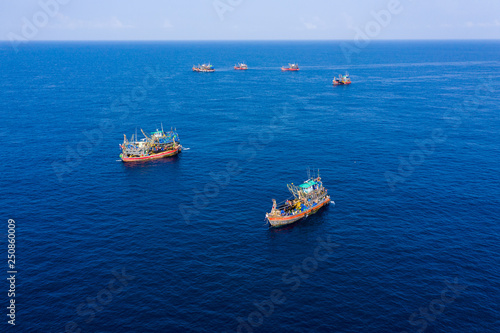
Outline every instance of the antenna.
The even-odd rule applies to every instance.
[[[161,124],[162,134],[164,132],[162,122]]]

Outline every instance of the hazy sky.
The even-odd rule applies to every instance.
[[[209,40],[228,39],[235,40],[258,39],[354,39],[358,30],[368,32],[373,39],[498,39],[500,35],[500,0],[494,0],[349,0],[289,0],[283,1],[261,0],[45,0],[0,0],[0,39],[23,38],[30,40]],[[373,13],[381,12],[389,15],[382,15],[378,23]]]

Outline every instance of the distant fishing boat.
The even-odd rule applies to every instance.
[[[214,67],[210,64],[201,64],[203,65],[194,66],[194,64],[192,70],[195,72],[215,72],[215,71]]]
[[[177,132],[172,130],[169,132],[164,132],[163,129],[151,133],[151,136],[147,136],[141,128],[141,131],[146,138],[137,141],[137,134],[132,136],[130,142],[124,134],[124,144],[120,144],[121,152],[120,157],[123,162],[130,162],[143,161],[157,159],[176,155],[181,152],[182,148]]]
[[[334,86],[343,85],[347,85],[351,84],[351,81],[348,73],[344,74],[346,75],[339,75],[339,77],[333,79],[333,84]]]
[[[299,71],[299,69],[298,64],[294,64],[296,63],[292,64],[289,64],[289,67],[287,68],[283,66],[281,69],[283,71]]]
[[[248,66],[244,63],[239,63],[233,67],[235,68],[233,69],[238,70],[247,70],[248,68]]]
[[[272,198],[273,204],[271,212],[266,214],[266,218],[272,227],[278,227],[293,223],[299,220],[315,213],[324,206],[328,205],[331,200],[326,190],[323,186],[319,173],[317,177],[310,178],[300,185],[296,187],[293,183],[287,185],[289,190],[293,194],[294,200],[289,200],[277,206],[276,200]]]

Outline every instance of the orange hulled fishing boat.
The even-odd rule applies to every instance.
[[[299,71],[299,69],[298,64],[294,64],[296,63],[292,64],[289,64],[289,67],[285,68],[287,67],[282,67],[281,70],[284,71]]]
[[[271,227],[278,227],[290,224],[315,213],[320,209],[332,202],[326,190],[323,186],[319,173],[317,177],[310,178],[300,185],[295,187],[294,183],[287,185],[289,190],[293,195],[294,200],[287,200],[279,205],[278,206],[274,198],[271,212],[266,214],[266,217]]]
[[[248,66],[244,63],[239,63],[233,67],[235,68],[233,69],[238,70],[248,70]]]
[[[121,152],[120,157],[123,162],[132,162],[152,160],[176,155],[180,153],[182,149],[177,131],[172,130],[169,132],[164,132],[163,129],[151,133],[151,136],[147,136],[141,128],[141,131],[146,138],[137,141],[137,134],[132,136],[130,142],[124,134],[124,144],[120,144]]]
[[[344,74],[346,75],[339,75],[339,77],[333,79],[333,84],[334,86],[343,85],[350,85],[351,83],[351,81],[348,73]]]

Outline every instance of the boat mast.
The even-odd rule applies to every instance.
[[[143,135],[144,135],[147,140],[151,140],[150,139],[144,132],[142,128],[141,127],[141,131]]]

